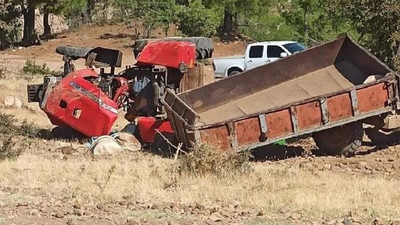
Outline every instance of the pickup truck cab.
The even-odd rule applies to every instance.
[[[213,66],[215,73],[215,78],[223,78],[237,74],[271,62],[273,62],[279,59],[284,58],[297,52],[300,52],[306,49],[304,46],[294,41],[271,41],[267,42],[261,42],[255,43],[248,45],[246,51],[245,56],[236,56],[221,58],[216,58],[213,62]]]

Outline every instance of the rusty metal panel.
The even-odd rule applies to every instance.
[[[283,136],[294,132],[293,130],[290,113],[289,109],[285,109],[280,111],[269,113],[266,116],[267,125],[269,129],[268,130],[268,138],[274,138]]]
[[[298,121],[299,130],[306,130],[312,128],[314,128],[321,125],[322,117],[321,112],[320,105],[319,101],[314,101],[312,102],[296,106],[297,115]]]
[[[386,84],[382,83],[376,85],[365,88],[358,90],[357,89],[357,93],[359,108],[360,113],[368,112],[374,110],[381,109],[385,108],[388,100],[389,99],[388,92]]]
[[[350,97],[348,93],[343,94],[331,97],[327,99],[327,103],[329,111],[329,116],[330,122],[333,122],[341,120],[352,116],[353,114],[352,109],[352,105]]]
[[[236,125],[237,142],[238,140],[239,147],[254,143],[259,142],[259,138],[261,133],[259,120],[258,117],[254,117],[256,118],[251,118],[236,122],[235,127]]]
[[[218,127],[211,128],[205,129],[200,131],[200,135],[202,143],[204,143],[209,144],[222,150],[227,150],[231,149],[230,136],[228,132],[228,130],[226,126],[220,126]]]

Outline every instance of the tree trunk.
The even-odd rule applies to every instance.
[[[224,21],[223,25],[222,30],[225,35],[229,35],[233,33],[233,15],[231,11],[228,6],[226,6],[224,12]]]
[[[21,6],[25,9],[23,9],[24,21],[24,26],[22,44],[25,46],[29,46],[35,44],[36,39],[35,30],[35,4],[33,3],[28,2],[27,6]]]
[[[83,23],[86,24],[91,22],[91,20],[94,7],[95,9],[96,0],[88,0],[87,3],[85,12],[83,14]]]
[[[44,10],[43,21],[44,31],[43,35],[46,37],[50,35],[51,35],[51,28],[49,22],[49,14],[50,14],[48,10],[46,9],[46,5]]]

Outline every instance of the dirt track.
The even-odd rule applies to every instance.
[[[171,183],[169,168],[175,161],[143,152],[98,159],[86,155],[80,150],[70,155],[63,155],[60,150],[61,146],[72,146],[76,148],[81,144],[39,139],[23,139],[18,136],[19,142],[29,142],[23,155],[16,161],[0,162],[0,224],[264,224],[352,224],[370,224],[375,220],[380,224],[395,224],[396,219],[400,219],[400,196],[398,189],[400,174],[400,146],[374,146],[365,137],[364,148],[353,158],[341,158],[320,156],[311,138],[307,138],[291,143],[289,147],[276,147],[272,153],[264,154],[267,159],[251,162],[253,172],[225,180],[212,177],[207,177],[196,179],[185,177]],[[45,63],[52,69],[57,71],[62,65],[61,57],[54,52],[55,47],[61,44],[103,46],[119,49],[124,52],[124,64],[129,64],[134,61],[132,51],[127,47],[133,42],[129,37],[118,38],[107,35],[100,38],[105,33],[124,33],[120,26],[107,26],[99,28],[87,28],[85,35],[81,35],[82,30],[60,35],[57,39],[51,40],[43,45],[19,50],[2,52],[0,57],[10,74],[0,80],[0,108],[3,113],[15,115],[19,122],[26,119],[45,129],[49,129],[51,125],[36,104],[26,104],[25,84],[42,81],[40,76],[29,79],[19,73],[27,58],[35,57],[38,64]],[[103,177],[110,165],[117,165],[117,171],[111,183],[104,193],[98,190],[92,176]],[[216,43],[216,56],[241,54],[246,44],[238,42],[227,45]],[[19,96],[25,105],[20,109],[5,108],[2,102],[6,95]],[[123,127],[124,121],[119,121],[117,129]]]

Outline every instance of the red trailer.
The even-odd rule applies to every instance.
[[[400,109],[399,100],[399,77],[385,65],[363,48],[355,43],[348,36],[341,36],[337,40],[311,49],[223,80],[179,94],[168,91],[163,102],[177,137],[187,148],[204,143],[212,145],[222,150],[234,150],[238,151],[270,144],[279,140],[292,138],[307,134],[312,134],[319,148],[329,154],[353,154],[361,144],[363,133],[363,123],[375,128],[372,131],[393,130],[399,123],[395,114]]]

